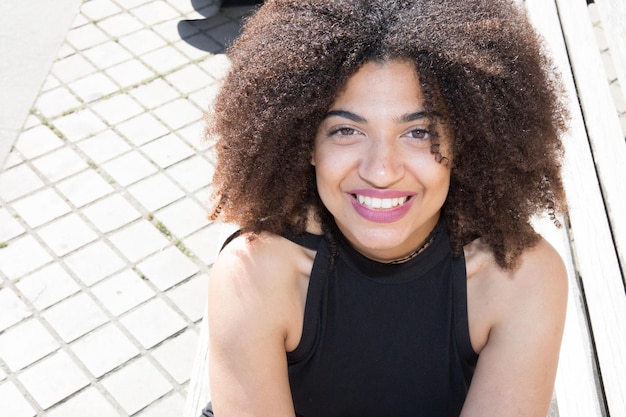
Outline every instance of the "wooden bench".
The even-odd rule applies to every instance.
[[[560,415],[568,417],[626,416],[626,296],[625,292],[626,210],[626,148],[587,8],[586,0],[526,0],[527,7],[535,24],[546,39],[566,84],[572,117],[570,134],[565,138],[566,156],[564,179],[570,205],[568,228],[559,234],[551,228],[541,228],[545,236],[557,246],[568,265],[570,276],[570,296],[566,326],[556,385],[556,397]],[[612,22],[626,19],[626,4],[621,0],[596,0],[602,16],[612,14],[614,19],[602,21],[610,48],[615,44],[625,47],[626,37],[612,38],[619,31],[624,34],[625,26],[614,28]],[[621,53],[611,49],[612,55]],[[626,84],[624,76],[620,83]]]
[[[585,0],[525,0],[526,6],[535,25],[544,37],[566,85],[572,119],[570,131],[565,139],[566,157],[564,169],[564,180],[570,206],[570,212],[563,229],[557,229],[545,220],[537,220],[537,228],[560,252],[568,267],[570,291],[565,331],[550,416],[573,417],[626,417],[626,146],[610,91]],[[596,0],[621,86],[626,94],[626,2],[622,0]],[[208,329],[206,317],[203,321],[197,355],[189,387],[184,417],[197,417],[210,398],[208,378]],[[232,228],[225,225],[217,239],[224,240]]]

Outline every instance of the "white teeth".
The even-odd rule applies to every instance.
[[[380,198],[358,195],[357,193],[356,197],[359,203],[367,207],[375,209],[388,209],[396,207],[405,203],[408,199],[408,197],[390,198]]]

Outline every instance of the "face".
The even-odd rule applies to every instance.
[[[348,81],[344,89],[340,92],[317,131],[311,163],[315,166],[318,191],[322,201],[333,216],[339,228],[357,250],[369,258],[384,262],[400,258],[412,252],[422,243],[437,224],[442,206],[447,196],[450,180],[450,171],[447,164],[438,163],[431,151],[431,140],[437,136],[442,154],[447,157],[451,138],[448,130],[433,113],[426,110],[423,93],[413,64],[403,61],[391,61],[383,63],[366,63]]]

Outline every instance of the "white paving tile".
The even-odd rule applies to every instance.
[[[133,98],[125,94],[119,94],[105,100],[98,101],[90,107],[98,114],[102,116],[105,121],[112,125],[114,125],[131,118],[143,112],[144,110]]]
[[[81,361],[97,379],[98,378],[136,356],[141,352],[128,338],[122,331],[113,324],[109,324],[79,339],[72,344],[71,348]]]
[[[17,213],[30,227],[34,228],[59,217],[71,211],[71,207],[51,188],[46,188],[42,190],[16,201],[12,203],[12,207]]]
[[[180,283],[198,272],[198,267],[186,256],[175,247],[170,247],[153,255],[137,265],[138,270],[160,290],[164,291],[169,288]]]
[[[114,0],[119,4],[123,4],[123,5],[126,10],[129,10],[144,4],[150,1],[155,1],[153,0]]]
[[[108,239],[132,262],[136,262],[147,256],[168,246],[170,243],[156,228],[153,224],[146,220],[141,220],[137,222],[111,234]]]
[[[185,196],[183,191],[173,182],[161,173],[154,175],[128,187],[128,192],[134,196],[147,210],[153,212]]]
[[[103,241],[100,240],[69,255],[64,258],[64,262],[70,269],[85,285],[90,286],[110,275],[122,269],[127,263],[118,255]]]
[[[37,271],[21,279],[16,285],[20,292],[40,311],[73,294],[80,290],[80,288],[71,276],[57,263],[52,263]]]
[[[0,356],[10,369],[11,371],[16,372],[48,355],[59,348],[59,344],[55,339],[37,319],[29,319],[11,328],[0,335]]]
[[[117,4],[110,0],[100,0],[98,1],[90,1],[83,3],[81,7],[80,12],[84,15],[89,19],[93,21],[101,20],[107,17],[118,13],[122,11],[122,10]]]
[[[170,417],[184,415],[185,399],[180,393],[172,393],[169,395],[156,401],[147,408],[139,413],[136,417]]]
[[[105,72],[118,84],[123,88],[138,84],[155,76],[155,73],[139,61],[137,60],[130,60],[108,68]]]
[[[36,240],[30,235],[26,235],[10,241],[6,247],[0,249],[0,270],[10,279],[14,280],[30,272],[51,261],[53,259]]]
[[[187,57],[192,60],[200,60],[205,59],[212,54],[223,53],[224,51],[224,45],[217,43],[205,33],[199,33],[189,37],[184,40],[179,40],[174,42],[174,46]],[[194,44],[202,44],[202,50],[192,46]]]
[[[93,330],[108,321],[108,318],[99,306],[85,293],[81,293],[57,304],[51,307],[42,314],[43,318],[50,324],[66,343],[70,342]]]
[[[79,13],[75,16],[75,17],[72,23],[71,29],[75,29],[90,23],[89,22],[88,19],[83,15]]]
[[[171,232],[179,238],[183,238],[205,227],[209,224],[207,208],[200,205],[190,198],[185,198],[166,207],[156,213],[156,218],[160,220],[167,228]]]
[[[1,332],[18,322],[32,315],[31,311],[28,308],[18,297],[11,288],[4,288],[0,289],[0,332]]]
[[[141,148],[144,153],[161,168],[166,168],[191,156],[194,154],[194,150],[186,144],[174,134],[170,134],[148,143]]]
[[[141,56],[141,60],[159,73],[165,73],[189,63],[189,59],[177,50],[169,45],[148,53]]]
[[[141,217],[141,213],[126,200],[125,198],[118,194],[114,194],[87,207],[83,210],[83,214],[103,233],[109,232],[114,230]]]
[[[176,88],[183,93],[186,94],[202,89],[207,85],[216,82],[213,78],[204,71],[195,65],[189,65],[173,73],[166,76],[166,80],[172,84]]]
[[[59,183],[57,187],[74,206],[79,208],[111,193],[116,190],[97,173],[93,170],[86,170]]]
[[[78,50],[84,50],[99,44],[107,40],[107,35],[94,25],[83,25],[85,26],[78,27],[71,30],[66,37],[66,42],[70,44]]]
[[[0,229],[0,242],[5,242],[25,232],[25,230],[13,215],[10,214],[4,207],[0,207],[0,223],[2,226]]]
[[[172,390],[172,386],[160,372],[145,358],[140,358],[111,375],[106,377],[102,380],[102,384],[107,390],[122,406],[125,412],[131,415],[144,408],[168,392]]]
[[[179,384],[183,384],[190,379],[191,373],[196,357],[196,350],[198,342],[198,334],[194,329],[189,329],[173,338],[169,339],[153,351],[152,355],[167,371]]]
[[[215,81],[210,84],[208,84],[197,90],[193,92],[188,95],[188,99],[197,106],[202,109],[209,109],[209,105],[215,97],[217,92],[219,91],[219,87]],[[198,120],[202,123],[203,129],[205,124],[203,120]],[[199,136],[204,137],[204,131],[203,134]]]
[[[194,122],[202,118],[202,112],[196,107],[188,102],[188,100],[182,98],[166,104],[154,110],[154,114],[168,126],[173,129],[178,129]]]
[[[169,42],[172,43],[177,41],[181,39],[181,35],[178,30],[178,25],[181,19],[171,19],[152,26],[153,30]]]
[[[136,8],[132,9],[131,12],[134,15],[147,26],[155,25],[155,24],[172,19],[181,17],[179,12],[167,3],[158,1],[154,1]]]
[[[68,396],[89,384],[89,379],[76,365],[68,355],[63,351],[59,351],[26,370],[18,376],[19,380],[42,408],[46,409],[64,399]]]
[[[45,226],[38,230],[39,235],[55,254],[61,257],[78,248],[98,238],[98,235],[76,214],[72,213]]]
[[[22,163],[4,171],[0,171],[0,196],[4,201],[8,202],[25,195],[43,186],[45,184],[38,176],[27,164]]]
[[[0,404],[2,404],[2,410],[3,416],[10,417],[33,417],[37,414],[35,410],[24,397],[13,383],[9,381],[0,384]]]
[[[73,82],[69,84],[69,88],[79,97],[85,102],[89,103],[102,98],[108,95],[112,94],[118,90],[118,86],[108,77],[101,73],[95,73]]]
[[[47,154],[34,160],[33,159],[33,164],[38,171],[51,182],[56,182],[80,171],[87,168],[88,166],[82,158],[73,150],[68,147],[64,147],[62,148]]]
[[[106,161],[121,155],[131,149],[130,145],[115,132],[112,130],[106,130],[90,138],[84,140],[77,143],[77,145],[94,163],[99,164]]]
[[[18,165],[22,163],[23,161],[22,157],[15,151],[17,150],[12,149],[9,153],[4,163],[4,168],[2,169],[7,170]],[[27,127],[33,127],[31,126],[24,126]]]
[[[112,315],[118,316],[148,300],[155,295],[154,291],[133,270],[127,269],[99,283],[93,287],[92,292]]]
[[[109,161],[102,165],[102,169],[114,179],[119,184],[124,187],[129,185],[156,172],[157,168],[141,155],[135,152],[131,152]]]
[[[138,56],[162,47],[166,45],[166,42],[159,36],[149,29],[143,29],[120,38],[119,43],[128,49],[133,55]]]
[[[132,59],[132,55],[123,47],[118,43],[113,40],[107,40],[107,41],[84,52],[85,57],[93,63],[97,68],[102,69],[118,64],[127,60]]]
[[[57,78],[67,84],[68,83],[75,81],[96,71],[95,66],[85,59],[82,54],[73,54],[57,61],[53,65],[51,71]]]
[[[138,100],[146,108],[151,109],[160,106],[179,97],[180,93],[176,91],[173,87],[166,83],[161,77],[149,83],[141,86],[134,89],[130,90],[129,94]]]
[[[85,108],[85,109],[74,112],[55,120],[54,124],[64,136],[64,137],[73,142],[76,142],[108,129],[107,125],[89,108]]]
[[[71,45],[66,42],[64,42],[61,46],[58,53],[57,58],[58,59],[64,58],[72,55],[76,53],[77,52],[75,48]]]
[[[94,387],[87,387],[73,397],[45,412],[47,417],[120,417],[119,411]]]
[[[47,91],[39,96],[35,104],[35,108],[44,116],[48,118],[52,118],[60,115],[69,110],[79,107],[81,103],[73,93],[63,86],[58,87]]]
[[[183,239],[183,244],[189,249],[200,259],[207,265],[212,265],[223,243],[222,240],[227,237],[221,235],[221,229],[223,226],[219,223],[214,223]]]
[[[120,321],[137,340],[147,349],[153,347],[186,327],[186,323],[179,314],[166,304],[163,300],[157,298],[149,301],[131,312],[120,319]]]
[[[176,130],[176,133],[184,139],[184,140],[201,153],[214,145],[214,142],[205,136],[205,122],[200,119],[186,126]],[[207,157],[211,157],[210,153]]]
[[[40,95],[51,90],[60,86],[61,86],[61,83],[57,77],[52,74],[50,74],[45,80],[42,86],[40,91]]]
[[[145,112],[122,123],[117,126],[118,131],[122,133],[130,142],[137,146],[139,146],[163,136],[169,132],[169,129],[164,125],[149,112]]]
[[[129,13],[121,13],[107,18],[98,22],[97,25],[106,32],[113,38],[117,38],[140,29],[144,26],[141,23],[141,22]]]
[[[166,169],[166,172],[179,184],[188,192],[194,192],[208,185],[211,181],[213,175],[214,169],[213,165],[209,163],[206,159],[198,155],[180,162]]]
[[[51,129],[44,125],[38,125],[34,127],[24,131],[19,136],[15,144],[15,148],[27,159],[31,159],[58,148],[63,145],[63,141],[57,137]]]
[[[202,319],[207,304],[208,288],[208,276],[205,274],[198,274],[186,282],[171,289],[166,292],[167,297],[175,303],[185,314],[191,321],[196,322]]]
[[[203,61],[198,65],[204,70],[208,72],[214,79],[219,80],[224,79],[231,67],[230,59],[224,54],[217,54],[207,58],[207,59]]]

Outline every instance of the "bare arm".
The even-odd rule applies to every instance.
[[[294,276],[291,248],[276,237],[261,237],[250,243],[244,237],[234,240],[220,255],[211,272],[209,294],[210,358],[212,401],[216,416],[252,416],[291,417],[295,416],[289,385],[286,358],[286,345],[295,343],[289,329],[301,329],[300,305],[293,300],[298,298],[297,281]]]
[[[492,416],[523,417],[546,417],[552,395],[564,323],[567,298],[567,275],[560,257],[550,245],[543,241],[523,255],[519,267],[509,276],[497,276],[489,282],[488,295],[480,299],[481,305],[470,306],[470,321],[473,310],[478,312],[489,311],[491,322],[486,343],[482,349],[461,417],[488,417]]]

